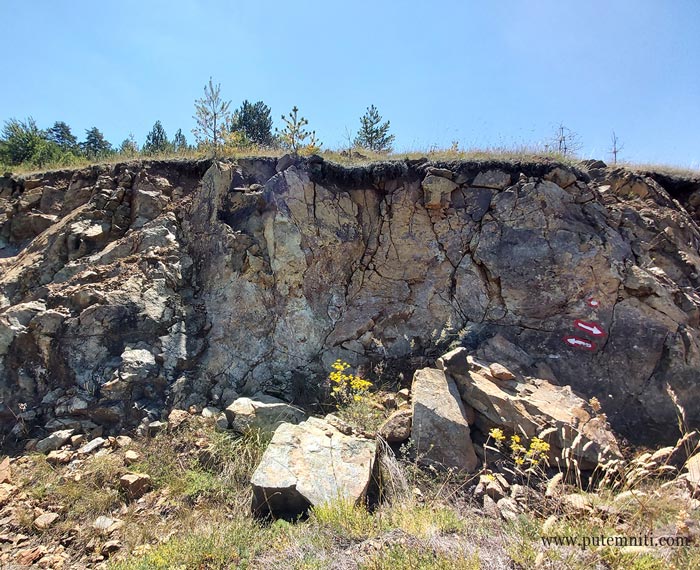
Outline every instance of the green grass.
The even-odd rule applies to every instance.
[[[474,554],[467,558],[434,551],[427,548],[414,547],[392,546],[377,553],[359,566],[361,570],[478,570],[482,568],[478,554]]]
[[[254,434],[244,437],[218,432],[200,418],[193,418],[177,430],[163,433],[151,439],[135,440],[131,448],[141,453],[142,461],[128,468],[123,464],[123,450],[115,449],[111,454],[86,459],[79,469],[80,478],[66,466],[51,467],[43,455],[28,455],[18,481],[28,496],[15,510],[19,531],[48,546],[68,534],[74,537],[69,549],[79,557],[86,549],[96,552],[107,538],[91,528],[95,518],[101,514],[121,519],[125,525],[111,537],[124,545],[106,564],[111,570],[158,569],[320,569],[358,565],[366,569],[440,568],[463,569],[516,567],[521,568],[585,569],[594,568],[650,570],[700,567],[698,547],[660,548],[644,551],[614,547],[587,548],[543,545],[541,536],[670,536],[685,524],[695,529],[700,522],[700,511],[692,508],[687,495],[661,490],[659,479],[644,480],[637,488],[646,494],[620,501],[619,494],[608,490],[589,495],[592,510],[582,514],[561,501],[535,504],[511,523],[487,518],[472,508],[467,498],[468,477],[420,469],[416,463],[405,459],[396,463],[408,486],[372,509],[340,500],[313,507],[308,518],[294,523],[256,520],[251,513],[250,477],[263,452],[266,442]],[[138,470],[152,476],[155,489],[138,502],[129,501],[119,492],[118,477],[128,470]],[[44,533],[32,528],[37,508],[61,513],[61,519]],[[562,493],[583,492],[563,485]],[[543,528],[545,521],[553,512],[557,516]]]

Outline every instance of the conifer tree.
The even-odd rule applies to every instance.
[[[181,152],[187,150],[189,146],[185,137],[181,129],[178,129],[174,136],[172,143],[173,149],[176,152]]]
[[[112,145],[105,139],[103,133],[96,127],[86,130],[86,140],[81,145],[83,152],[87,158],[93,159],[105,157],[112,152]]]
[[[310,148],[315,151],[322,145],[317,141],[315,131],[308,131],[303,128],[308,125],[308,120],[298,115],[298,108],[294,106],[289,116],[282,115],[282,119],[285,124],[285,128],[281,131],[278,130],[278,136],[283,147],[289,149],[295,154],[302,148]]]
[[[52,127],[46,130],[46,139],[55,143],[62,151],[75,152],[78,147],[78,143],[77,138],[73,134],[69,126],[64,121],[56,121]]]
[[[230,122],[230,113],[229,111],[230,101],[223,101],[220,94],[220,84],[214,85],[210,76],[209,83],[204,88],[204,98],[195,100],[195,108],[196,112],[193,117],[196,121],[197,125],[192,131],[196,139],[199,143],[207,146],[211,146],[215,154],[224,140],[227,128]]]
[[[170,146],[166,133],[159,119],[157,120],[154,125],[151,131],[148,133],[145,144],[143,146],[143,152],[147,154],[152,154],[163,153],[169,150]]]
[[[254,144],[262,146],[271,146],[273,142],[271,109],[261,101],[251,104],[248,100],[244,100],[240,108],[235,111],[232,119],[231,130],[234,131],[242,132],[247,140]]]
[[[377,152],[390,152],[392,149],[392,144],[395,140],[395,136],[389,134],[390,125],[389,121],[382,123],[382,118],[374,105],[371,105],[360,119],[361,123],[360,129],[354,141],[354,145]]]

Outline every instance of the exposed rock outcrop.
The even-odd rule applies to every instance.
[[[459,348],[443,356],[438,362],[446,377],[455,382],[465,403],[475,410],[474,426],[485,435],[493,428],[501,428],[530,440],[541,435],[550,446],[550,464],[560,460],[563,466],[562,451],[569,448],[581,469],[592,471],[601,461],[612,458],[622,458],[616,439],[610,430],[605,417],[596,413],[587,402],[573,392],[570,386],[559,387],[544,379],[501,378],[487,374],[504,367],[485,366],[475,362],[469,363],[466,349]]]
[[[410,375],[451,341],[458,341],[478,359],[503,365],[519,378],[541,378],[555,385],[569,385],[586,399],[596,395],[614,428],[633,441],[673,440],[676,412],[667,385],[685,408],[690,426],[700,425],[700,408],[692,404],[700,395],[700,232],[697,225],[697,189],[660,178],[590,165],[585,172],[554,163],[405,161],[344,168],[318,158],[251,159],[234,162],[138,162],[0,180],[0,418],[18,435],[34,426],[89,431],[101,426],[114,431],[167,417],[169,408],[225,408],[238,398],[262,392],[295,402],[311,400],[336,357],[361,366],[386,361],[388,369]]]

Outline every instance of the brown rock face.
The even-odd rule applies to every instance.
[[[588,403],[572,391],[570,386],[556,386],[544,379],[513,377],[507,380],[496,380],[483,374],[478,366],[470,365],[467,359],[467,349],[458,348],[442,357],[439,365],[448,379],[455,381],[464,402],[475,410],[475,427],[485,434],[492,428],[499,428],[523,436],[527,442],[540,435],[551,445],[550,456],[552,462],[561,456],[562,449],[569,448],[583,470],[594,469],[602,459],[621,458],[617,442],[604,417],[597,415]]]
[[[227,408],[236,398],[262,392],[294,402],[313,399],[335,358],[370,367],[380,361],[406,375],[429,363],[422,358],[456,340],[481,362],[501,364],[517,377],[546,379],[555,385],[569,385],[585,398],[597,396],[613,427],[635,442],[675,440],[676,411],[666,388],[670,386],[686,410],[691,427],[700,425],[700,305],[700,232],[697,225],[697,188],[673,180],[600,167],[586,173],[551,163],[465,163],[393,162],[346,169],[323,161],[288,157],[283,161],[253,158],[236,162],[139,162],[35,175],[29,180],[4,177],[0,182],[0,407],[0,419],[18,434],[34,427],[90,433],[100,425],[109,432],[166,418],[168,409]]]

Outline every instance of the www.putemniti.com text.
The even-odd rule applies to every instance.
[[[676,536],[666,536],[656,537],[647,535],[629,536],[542,536],[542,542],[545,547],[556,546],[566,546],[579,547],[583,550],[593,547],[620,547],[635,546],[658,547],[685,547],[693,545],[693,541],[690,537]]]

